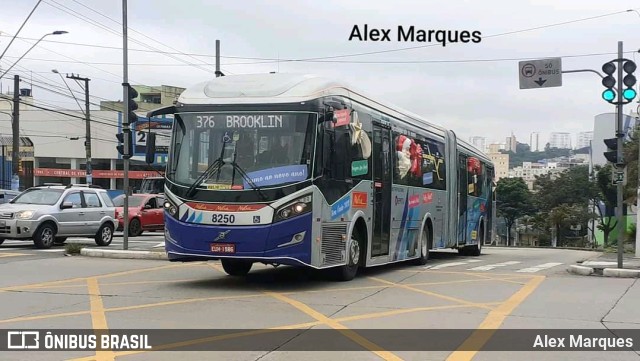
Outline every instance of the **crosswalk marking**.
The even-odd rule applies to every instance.
[[[516,272],[526,273],[530,273],[537,272],[541,270],[547,269],[563,264],[561,263],[551,262],[553,263],[547,263],[536,266],[531,267],[518,270]]]
[[[62,248],[58,248],[56,249],[40,249],[36,251],[41,252],[46,252],[50,253],[59,252],[63,252],[66,250]]]
[[[486,271],[491,270],[495,268],[518,264],[522,262],[516,261],[507,261],[505,262],[499,263],[481,266],[476,267],[468,269],[468,270],[475,271]]]
[[[455,266],[469,264],[469,263],[482,262],[482,260],[469,260],[465,261],[455,262],[450,262],[436,265],[426,266],[423,268],[428,269],[436,270],[442,268]]]

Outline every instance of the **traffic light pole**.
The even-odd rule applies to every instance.
[[[625,229],[623,219],[623,182],[617,182],[617,205],[616,209],[617,227],[617,267],[621,269],[623,266],[623,249],[624,233]],[[623,128],[623,103],[617,105],[617,120],[616,125],[617,147],[617,163],[616,167],[618,171],[622,171],[624,169],[623,154],[623,139],[624,135]],[[621,97],[623,93],[623,67],[618,65],[618,72],[617,91],[618,97]],[[623,44],[620,40],[618,43],[618,57],[620,60],[623,56]]]
[[[20,156],[19,152],[20,138],[19,134],[20,98],[20,89],[19,91],[20,80],[19,75],[15,75],[14,78],[13,110],[12,131],[12,179],[11,186],[12,190],[19,190],[20,177],[19,176],[19,166]],[[17,180],[17,182],[13,181]]]
[[[126,154],[131,154],[130,148],[133,144],[130,144],[129,104],[128,66],[127,29],[127,0],[122,0],[123,23],[123,87],[124,91],[123,102],[123,123],[122,127],[124,135],[124,150]],[[123,228],[123,249],[128,250],[128,231],[129,221],[128,217],[129,195],[129,158],[123,158],[123,168],[124,172],[123,176],[124,200],[123,219],[124,223]]]

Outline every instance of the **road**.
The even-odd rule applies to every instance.
[[[637,302],[640,290],[636,280],[573,276],[565,272],[568,265],[595,256],[593,252],[567,250],[486,248],[480,257],[461,257],[451,252],[434,252],[427,266],[399,264],[367,270],[349,283],[332,282],[324,273],[290,268],[255,265],[247,279],[226,276],[218,262],[174,263],[159,261],[66,257],[59,253],[43,253],[31,248],[1,245],[0,250],[0,274],[12,276],[0,278],[0,329],[200,329],[196,334],[186,331],[174,332],[166,343],[152,345],[156,350],[182,345],[183,349],[220,345],[222,339],[251,351],[145,351],[5,352],[1,359],[59,360],[66,359],[170,360],[178,357],[182,360],[296,360],[300,359],[387,360],[529,360],[640,360],[635,351],[531,352],[482,351],[478,352],[457,350],[427,351],[417,349],[397,351],[384,349],[385,338],[433,329],[469,330],[461,341],[484,344],[483,335],[492,335],[492,329],[572,329],[637,328],[640,318]],[[263,333],[274,327],[298,329],[314,329],[278,341],[276,350],[258,345],[269,338]],[[323,342],[323,334],[317,329],[337,329],[331,342]],[[377,334],[368,334],[366,329],[388,329]],[[236,329],[253,329],[251,337]],[[216,336],[203,340],[213,331]],[[433,338],[433,334],[423,333],[424,337]],[[352,348],[362,351],[343,352]],[[298,348],[311,351],[290,351]]]

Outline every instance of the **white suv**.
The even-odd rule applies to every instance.
[[[0,204],[0,244],[6,239],[32,240],[37,248],[49,248],[55,243],[60,244],[64,243],[67,237],[93,237],[98,246],[107,246],[112,242],[114,230],[118,223],[115,217],[115,208],[111,199],[105,190],[82,185],[70,185],[68,186],[40,186],[27,189],[8,203]]]

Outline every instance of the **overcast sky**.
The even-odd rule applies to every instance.
[[[592,68],[600,71],[603,63],[616,57],[617,41],[623,41],[627,57],[640,61],[640,13],[624,11],[631,8],[640,11],[640,1],[608,0],[463,1],[342,0],[294,1],[152,1],[130,0],[128,8],[129,42],[129,79],[132,84],[188,86],[215,76],[215,39],[221,40],[222,68],[226,74],[262,73],[271,71],[313,73],[340,79],[374,97],[424,116],[433,122],[454,130],[465,140],[475,135],[502,142],[513,132],[519,141],[528,143],[531,131],[539,131],[545,144],[551,131],[569,132],[574,133],[593,130],[594,115],[615,110],[613,106],[601,100],[602,87],[599,77],[592,73],[563,74],[563,87],[523,90],[518,87],[518,60],[561,57],[563,70]],[[92,101],[98,103],[101,99],[120,100],[122,96],[122,0],[43,0],[24,27],[15,41],[0,62],[3,71],[17,60],[35,41],[43,35],[54,30],[66,30],[69,34],[46,37],[10,72],[18,71],[29,83],[33,77],[35,99],[68,109],[79,109],[74,100],[40,88],[65,85],[51,69],[91,78]],[[449,44],[397,41],[398,26],[425,30],[480,31],[481,42]],[[0,52],[4,49],[37,2],[33,0],[5,1],[0,12]],[[364,28],[365,23],[371,28],[390,29],[390,41],[348,41],[354,25]],[[300,59],[392,50],[418,46],[422,48],[368,55],[299,62],[253,60],[247,58]],[[12,84],[11,76],[2,79],[3,94]],[[76,91],[79,86],[70,80],[69,85]],[[117,47],[112,49],[77,44]]]

